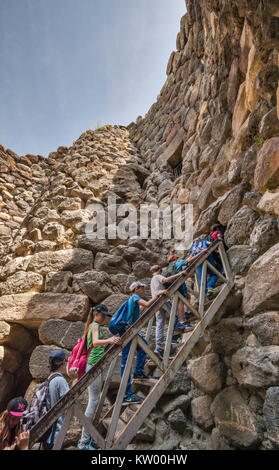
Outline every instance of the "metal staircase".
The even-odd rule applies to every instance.
[[[123,337],[122,347],[115,345],[110,346],[104,355],[92,368],[86,375],[81,378],[31,430],[30,435],[30,449],[54,422],[65,412],[65,416],[61,430],[55,443],[54,450],[60,450],[72,419],[75,416],[103,450],[116,450],[125,449],[135,436],[137,432],[181,367],[194,346],[203,335],[206,328],[212,320],[229,294],[234,285],[233,277],[222,242],[214,242],[207,251],[202,253],[177,279],[168,290],[169,296],[161,295],[149,308],[144,310],[138,321],[129,328]],[[145,352],[150,362],[160,369],[161,375],[159,379],[152,379],[143,381],[148,391],[142,403],[135,405],[124,406],[123,401],[128,380],[131,370],[136,348],[138,344]],[[138,335],[143,327],[147,328],[146,338],[149,339],[153,318],[160,307],[167,306],[168,297],[172,297],[172,305],[170,312],[164,355],[162,361]],[[186,304],[188,310],[198,319],[192,332],[184,334],[178,351],[174,358],[170,357],[172,336],[179,299]],[[118,391],[116,400],[109,410],[102,416],[104,405],[117,359],[123,347],[130,342],[131,345],[126,365]],[[102,392],[95,412],[93,424],[86,418],[78,400],[81,395],[86,389],[101,373],[105,376]],[[190,277],[194,277],[197,267],[202,264],[202,270],[201,283],[198,294],[192,290],[197,299],[195,307],[190,304],[187,299],[178,292],[178,288]],[[223,284],[217,296],[210,302],[206,302],[206,278],[208,267],[219,277]],[[222,262],[224,275],[219,272],[208,260],[209,255],[215,251],[219,252]]]

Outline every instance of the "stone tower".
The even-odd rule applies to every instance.
[[[179,443],[188,449],[278,449],[279,307],[279,90],[278,86],[279,10],[278,0],[186,0],[186,14],[181,19],[176,47],[167,64],[167,79],[156,101],[146,115],[127,126],[106,126],[99,130],[85,132],[70,148],[60,147],[47,158],[29,155],[20,157],[0,146],[0,242],[2,257],[0,279],[0,408],[4,407],[11,397],[28,389],[27,397],[48,374],[47,357],[51,349],[58,346],[70,351],[83,330],[90,302],[105,302],[112,312],[127,298],[129,284],[136,278],[149,283],[151,264],[165,264],[172,242],[139,238],[91,240],[86,230],[92,204],[99,203],[107,210],[108,197],[115,198],[117,206],[126,202],[138,209],[143,202],[163,205],[171,203],[194,204],[194,236],[206,234],[217,221],[226,227],[225,240],[235,280],[235,287],[208,332],[193,351],[190,359],[158,404],[144,430],[138,434],[130,448],[171,448]],[[115,387],[119,380],[116,370]]]

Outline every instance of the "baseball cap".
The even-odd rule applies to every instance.
[[[49,358],[53,359],[57,362],[63,362],[66,358],[65,352],[63,350],[59,349],[55,350],[54,350],[49,354]]]
[[[94,313],[95,311],[100,312],[107,316],[112,317],[111,313],[110,315],[107,307],[105,304],[101,304],[97,305],[94,309]]]
[[[219,228],[223,229],[222,228],[224,227],[220,224],[216,223],[217,224],[213,224],[211,228],[212,231],[217,230]]]
[[[137,281],[133,282],[130,286],[129,289],[131,292],[135,290],[137,288],[141,287],[145,287],[147,286],[139,281]]]
[[[151,267],[150,270],[152,272],[156,272],[162,269],[161,266],[157,265],[155,265]]]
[[[168,258],[168,263],[173,262],[171,261],[175,261],[179,258],[177,256],[172,254],[172,256],[171,254]]]
[[[27,401],[22,397],[16,397],[9,402],[7,406],[7,410],[10,414],[14,416],[21,417],[23,412],[27,409],[28,405]]]

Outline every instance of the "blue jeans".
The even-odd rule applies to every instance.
[[[98,403],[102,388],[102,373],[88,386],[89,395],[89,399],[87,407],[85,413],[85,415],[91,423],[92,423],[97,403]],[[82,427],[82,433],[81,438],[78,444],[82,446],[89,443],[91,438],[90,434]],[[86,370],[86,374],[93,366],[87,363]]]
[[[144,367],[146,359],[146,355],[145,353],[139,345],[137,345],[136,352],[136,364],[134,372],[134,375],[141,375],[143,372]],[[128,357],[129,352],[130,350],[131,342],[124,347],[122,351],[121,372],[121,378],[123,375],[124,371]],[[132,395],[131,377],[129,374],[129,377],[126,389],[125,398],[130,398]],[[146,340],[140,335],[138,336],[147,344]]]
[[[206,282],[205,291],[206,295],[207,293],[208,288],[215,288],[216,283],[217,279],[217,276],[212,270],[208,269],[207,270]],[[201,285],[202,267],[204,265],[200,265],[197,269],[198,279],[199,283],[199,287]],[[208,257],[208,260],[215,268],[216,264],[216,263],[212,255],[212,254]],[[208,277],[210,278],[207,279],[207,276]]]

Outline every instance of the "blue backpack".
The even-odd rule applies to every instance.
[[[207,248],[208,248],[208,245],[207,240],[200,240],[202,241],[197,241],[193,243],[190,251],[192,256],[194,256],[198,254]]]
[[[133,296],[132,296],[120,306],[118,310],[114,314],[110,321],[109,326],[109,331],[114,335],[120,334],[118,335],[123,336],[128,326],[130,326],[129,323],[133,323],[132,318],[136,306],[136,302]]]

